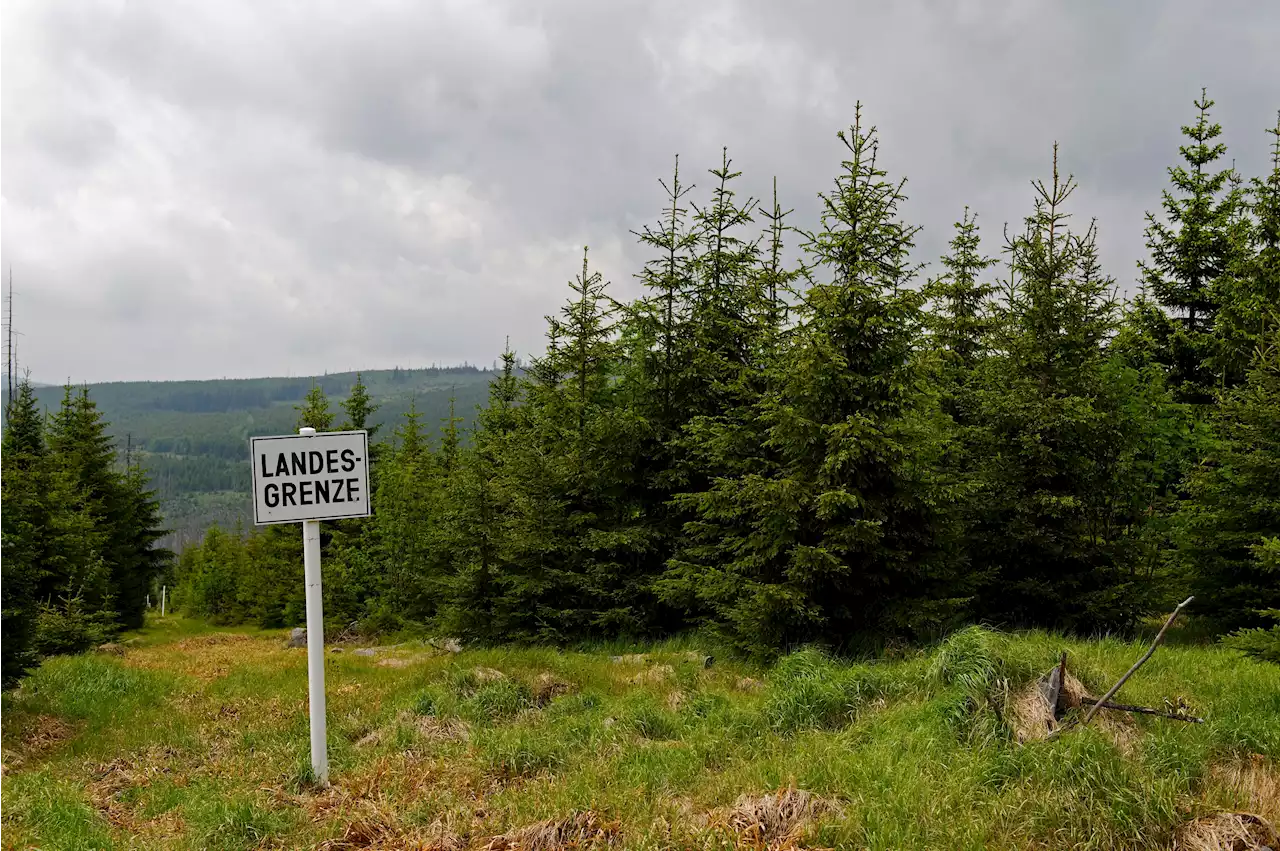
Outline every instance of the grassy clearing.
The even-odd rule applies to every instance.
[[[222,631],[174,618],[143,630],[119,652],[51,660],[3,704],[3,848],[554,848],[600,844],[617,847],[1150,848],[1195,847],[1201,833],[1236,829],[1238,822],[1216,828],[1215,813],[1240,810],[1280,823],[1280,667],[1251,662],[1219,648],[1174,643],[1160,651],[1120,695],[1125,701],[1155,705],[1180,698],[1207,721],[1202,726],[1105,712],[1103,722],[1052,741],[1018,742],[1017,697],[1066,648],[1073,673],[1096,696],[1141,653],[1142,644],[1109,639],[1085,642],[1039,633],[1002,635],[966,630],[937,648],[870,663],[841,664],[809,651],[793,654],[766,672],[719,660],[708,669],[686,643],[645,648],[646,656],[503,649],[446,654],[414,643],[366,656],[330,651],[327,662],[332,789],[309,785],[305,651],[284,649],[282,632]]]

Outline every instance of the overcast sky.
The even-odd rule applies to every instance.
[[[2,264],[13,271],[20,361],[44,382],[239,377],[492,361],[508,336],[522,355],[541,349],[545,314],[557,311],[584,246],[619,293],[630,293],[644,255],[629,232],[656,218],[675,153],[701,190],[723,144],[743,172],[742,191],[763,195],[774,175],[797,224],[815,225],[816,193],[828,188],[842,156],[835,132],[850,123],[857,99],[881,133],[883,165],[908,179],[906,217],[923,226],[917,260],[935,259],[966,203],[979,214],[989,253],[997,253],[1003,222],[1019,220],[1031,207],[1030,179],[1047,175],[1053,140],[1080,183],[1072,210],[1078,218],[1098,217],[1105,270],[1128,287],[1143,251],[1143,211],[1155,208],[1200,87],[1207,86],[1232,156],[1247,174],[1261,173],[1280,98],[1280,4],[1273,0],[864,2],[524,0],[201,0],[5,0],[2,21]]]

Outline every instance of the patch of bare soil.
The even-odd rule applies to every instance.
[[[605,820],[600,814],[590,810],[575,813],[566,818],[542,821],[491,838],[483,847],[484,851],[557,851],[608,846],[615,842],[619,834],[619,826],[617,822]]]

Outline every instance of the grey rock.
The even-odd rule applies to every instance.
[[[377,651],[372,648],[362,648],[354,650],[354,655],[368,657],[375,656]]]
[[[298,627],[292,629],[287,644],[287,648],[303,648],[307,646],[307,629]]]

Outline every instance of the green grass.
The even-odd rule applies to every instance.
[[[345,836],[353,847],[453,841],[476,847],[544,820],[597,819],[619,848],[727,847],[744,838],[732,816],[740,796],[759,796],[790,788],[806,790],[830,805],[796,829],[803,845],[850,848],[1169,848],[1180,824],[1220,810],[1247,810],[1280,819],[1280,667],[1247,660],[1223,648],[1176,641],[1161,649],[1116,699],[1150,706],[1182,698],[1206,723],[1197,725],[1144,717],[1105,720],[1052,741],[1017,742],[1011,708],[1019,693],[1067,649],[1070,669],[1094,695],[1102,692],[1145,648],[1140,642],[1075,640],[1038,632],[1011,634],[966,629],[934,647],[885,659],[841,663],[812,650],[791,654],[768,671],[721,659],[707,670],[689,657],[694,638],[646,648],[648,659],[609,658],[636,649],[614,645],[585,652],[499,648],[442,656],[413,643],[371,657],[330,652],[327,661],[332,789],[320,790],[310,783],[305,652],[283,648],[283,631],[228,630],[173,618],[149,624],[119,657],[101,654],[49,660],[3,702],[3,832],[5,848],[307,848]]]

